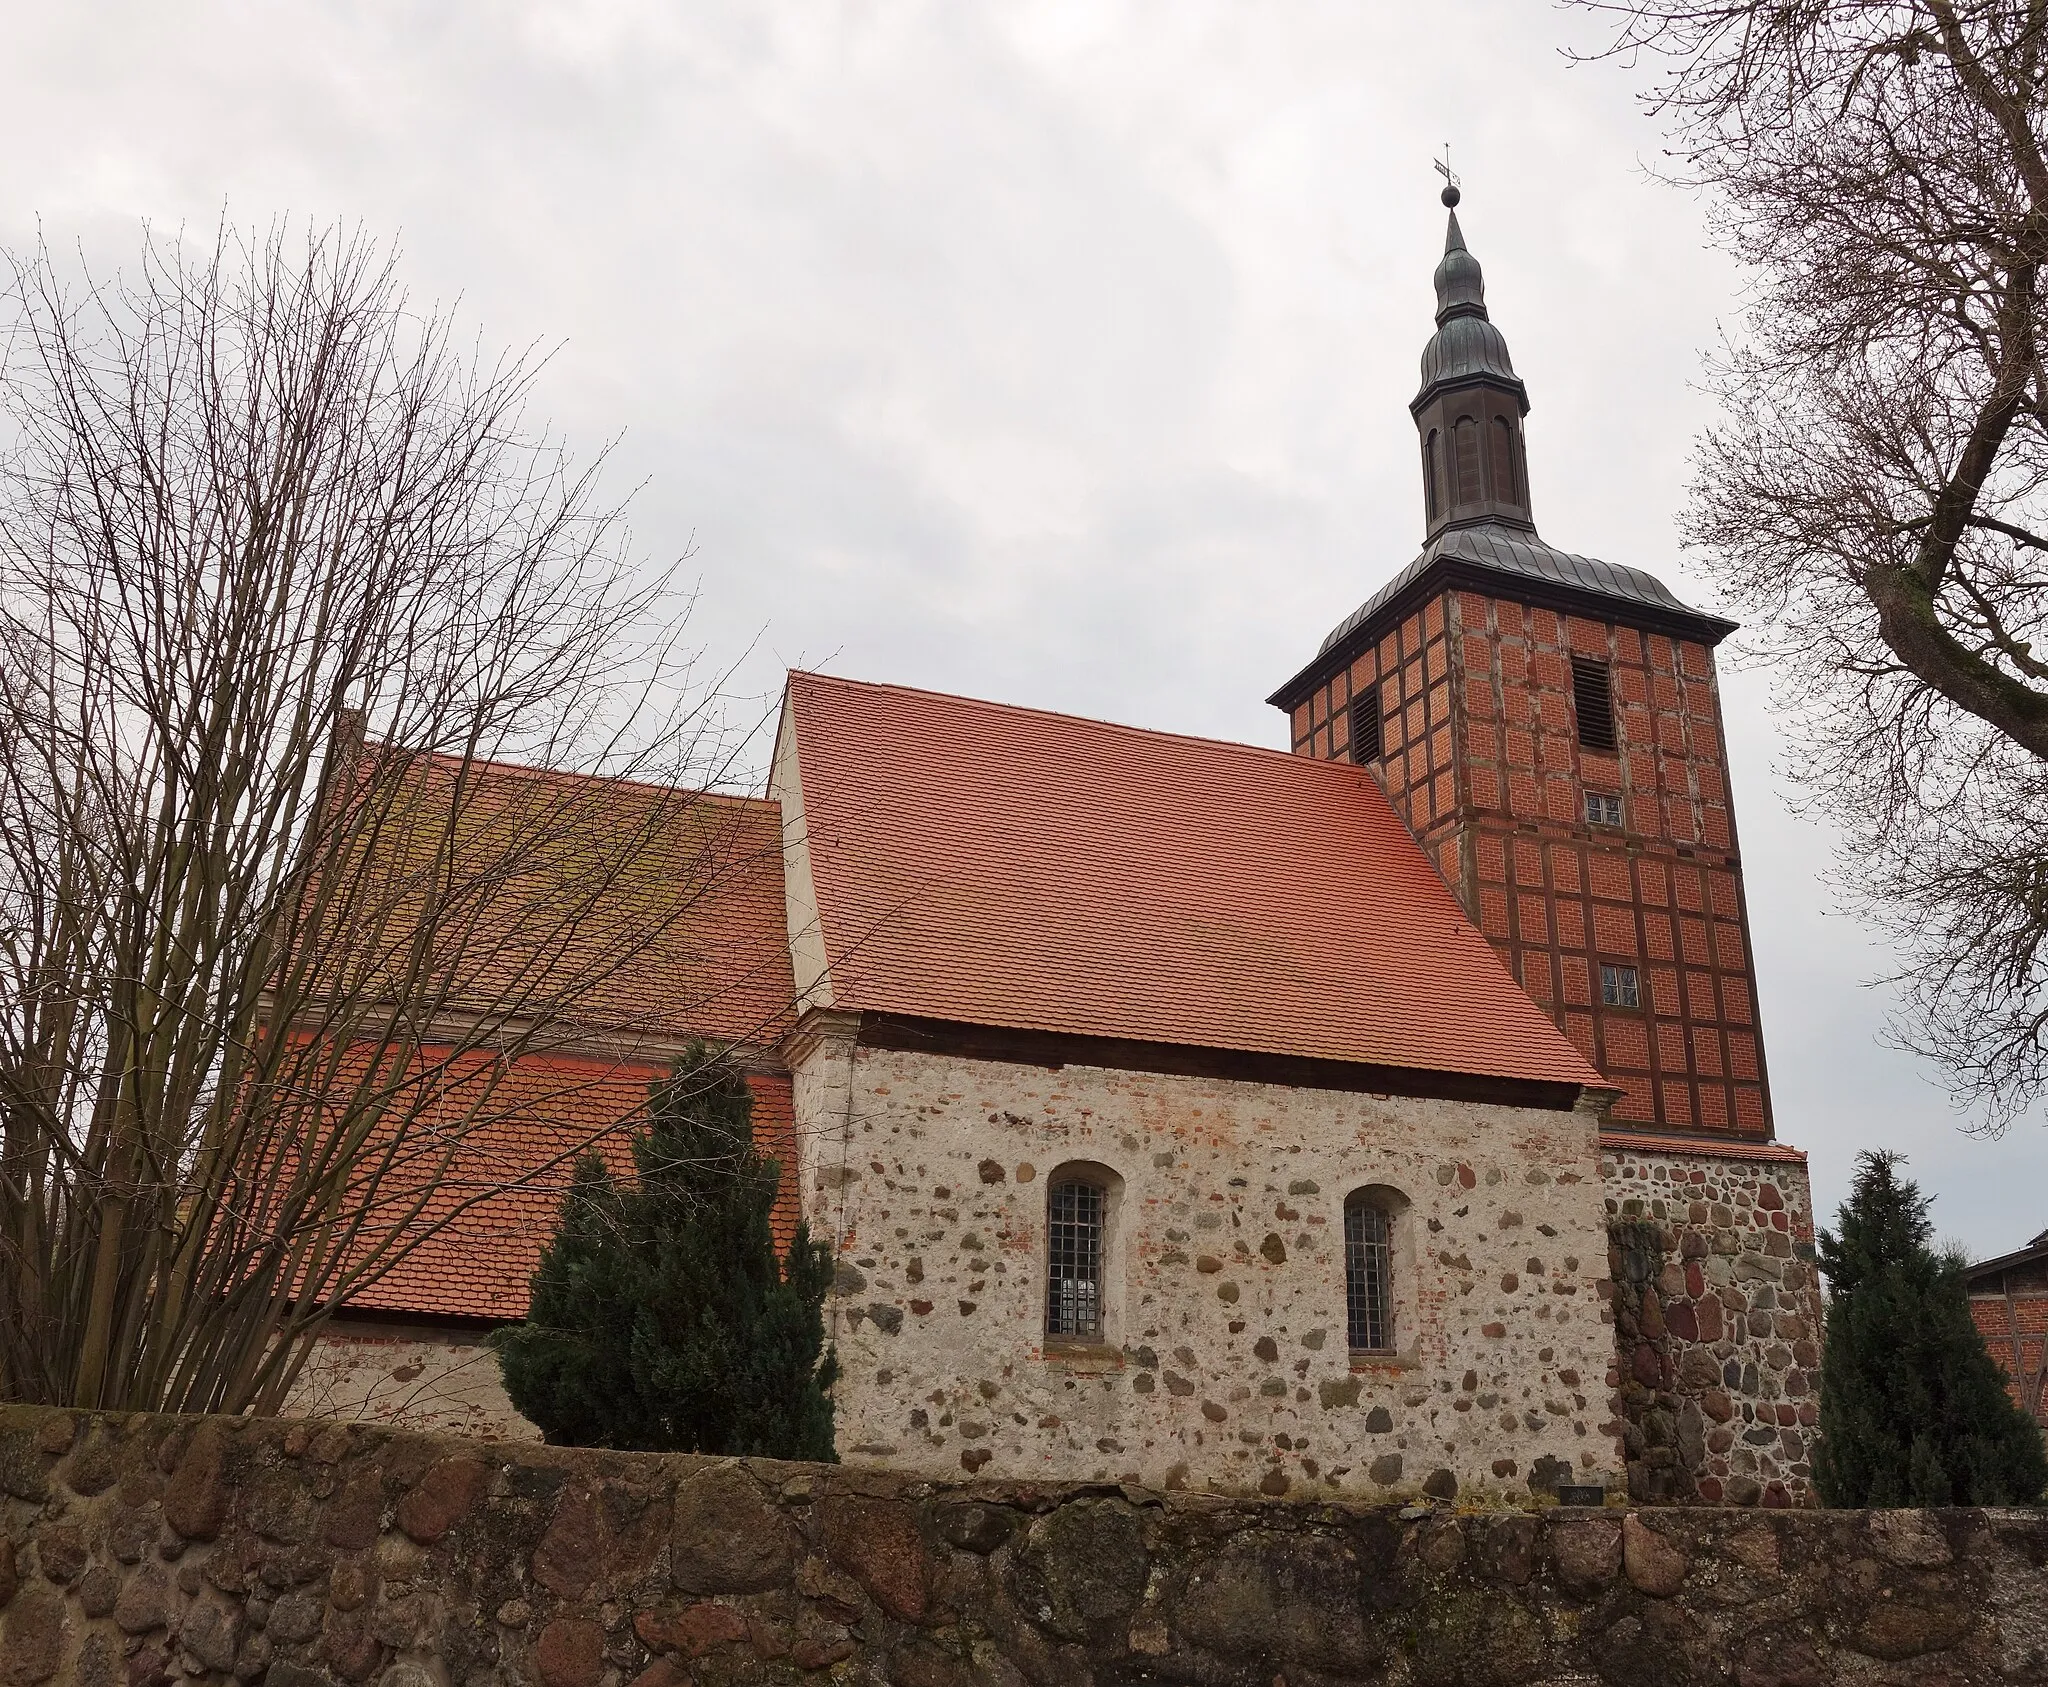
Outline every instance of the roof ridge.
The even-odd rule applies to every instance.
[[[564,768],[550,768],[495,758],[467,758],[445,751],[406,751],[404,746],[381,741],[367,740],[364,749],[395,749],[437,764],[528,775],[536,779],[570,780],[683,796],[736,805],[780,808],[775,799]]]
[[[892,682],[869,681],[819,673],[814,670],[790,669],[789,680],[806,680],[853,689],[892,692],[940,700],[992,712],[1074,723],[1138,737],[1220,749],[1298,766],[1336,769],[1355,775],[1362,773],[1354,764],[1301,756],[1290,751],[1228,739],[1219,739],[1114,721],[1068,711],[1047,709]]]

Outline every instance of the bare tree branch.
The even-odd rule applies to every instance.
[[[242,237],[226,226],[206,252],[148,240],[133,276],[96,281],[37,251],[14,262],[0,372],[0,1140],[0,1397],[170,1411],[276,1409],[325,1317],[507,1181],[560,1172],[617,1120],[598,1119],[515,1169],[493,1160],[518,1057],[638,1036],[647,992],[624,987],[655,943],[673,940],[736,865],[732,807],[689,793],[725,778],[724,747],[691,688],[666,579],[638,576],[595,474],[525,422],[538,359],[460,353],[446,315],[415,310],[373,242],[343,229]]]
[[[1931,1055],[1997,1130],[2048,1092],[2048,664],[2048,580],[2022,556],[2048,548],[2048,384],[2041,279],[2048,234],[2048,6],[2029,0],[1577,0],[1617,25],[1611,49],[1661,66],[1646,102],[1673,134],[1672,176],[1707,192],[1716,239],[1747,267],[1753,285],[1742,338],[1710,365],[1725,414],[1699,451],[1687,534],[1752,621],[1802,727],[1809,792],[1845,828],[1850,897],[1891,932],[1905,958],[1902,1041]]]

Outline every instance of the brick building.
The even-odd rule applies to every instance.
[[[1528,402],[1453,214],[1417,400],[1426,544],[1272,699],[1289,714],[1290,754],[807,674],[790,675],[766,798],[737,811],[778,838],[722,918],[723,947],[674,934],[701,983],[728,967],[787,994],[721,1019],[716,990],[647,988],[648,1037],[629,1059],[592,1047],[593,1082],[645,1086],[654,1054],[695,1033],[733,1044],[750,1064],[795,1202],[842,1262],[831,1310],[842,1456],[928,1472],[1121,1480],[1273,1494],[1531,1496],[1572,1478],[1627,1486],[1640,1497],[1788,1504],[1807,1498],[1819,1334],[1804,1156],[1774,1139],[1712,657],[1731,624],[1682,604],[1650,575],[1553,550],[1534,530],[1523,429]],[[383,1325],[339,1332],[322,1355],[344,1380],[325,1409],[421,1415],[385,1383],[455,1377],[457,1340],[518,1311],[552,1192],[542,1177],[519,1200],[466,1218],[443,1249],[360,1309]],[[479,1429],[519,1433],[501,1398],[463,1408]],[[569,1129],[538,1105],[521,1130]]]
[[[1970,1266],[1966,1274],[1973,1316],[1990,1352],[2006,1374],[2012,1397],[2048,1431],[2048,1230],[2020,1250]]]

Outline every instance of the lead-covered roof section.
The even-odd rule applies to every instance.
[[[1529,407],[1524,384],[1513,368],[1505,337],[1492,322],[1469,316],[1452,319],[1427,342],[1421,360],[1422,387],[1412,405],[1419,407],[1440,387],[1483,378],[1510,389],[1518,396],[1524,415]]]
[[[1514,370],[1504,335],[1490,320],[1484,300],[1483,272],[1478,260],[1466,248],[1455,211],[1450,212],[1445,253],[1432,277],[1438,302],[1436,332],[1426,344],[1421,359],[1421,387],[1410,408],[1418,411],[1438,388],[1484,379],[1512,390],[1524,415],[1530,409],[1524,384]]]
[[[788,696],[805,797],[807,841],[836,1007],[1011,1028],[1570,1085],[1599,1085],[1601,1078],[1518,986],[1469,922],[1366,771],[1346,765],[924,692],[793,673]]]
[[[1292,708],[1328,674],[1336,671],[1417,603],[1444,590],[1462,588],[1714,645],[1736,629],[1735,621],[1688,606],[1651,573],[1564,551],[1544,542],[1529,530],[1501,521],[1484,521],[1441,531],[1400,572],[1328,632],[1315,658],[1267,699],[1277,707]]]
[[[1429,543],[1410,564],[1329,633],[1319,650],[1328,654],[1410,588],[1436,561],[1456,560],[1501,577],[1504,583],[1517,582],[1572,591],[1661,614],[1715,621],[1685,604],[1650,573],[1563,551],[1522,530],[1495,522],[1448,530]]]

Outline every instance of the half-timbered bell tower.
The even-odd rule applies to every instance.
[[[1529,396],[1486,305],[1483,277],[1453,210],[1436,280],[1436,330],[1421,355],[1421,386],[1410,406],[1419,433],[1426,532],[1421,554],[1330,634],[1315,658],[1270,698],[1289,713],[1295,752],[1367,763],[1509,968],[1622,1093],[1613,1117],[1674,1130],[1768,1138],[1772,1124],[1712,651],[1734,623],[1686,606],[1650,573],[1567,553],[1541,541],[1533,521],[1524,438]]]

